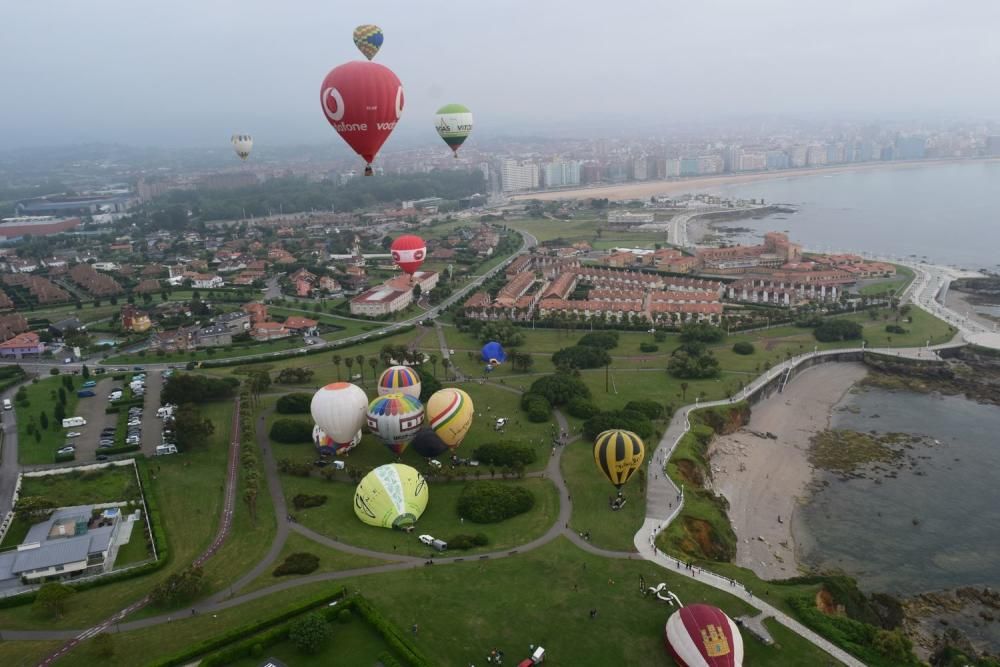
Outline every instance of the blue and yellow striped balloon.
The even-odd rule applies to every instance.
[[[384,371],[379,379],[377,392],[380,396],[392,393],[401,393],[418,399],[421,392],[421,379],[414,369],[404,366],[392,366]]]
[[[376,25],[366,24],[356,27],[353,33],[353,39],[356,46],[368,60],[372,60],[379,50],[383,43],[384,37],[382,30]]]

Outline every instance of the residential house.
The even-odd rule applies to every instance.
[[[277,322],[262,322],[253,326],[250,336],[259,341],[267,341],[289,337],[291,334],[287,328],[282,324]]]
[[[37,356],[42,354],[45,350],[45,345],[41,342],[37,333],[33,332],[26,332],[17,334],[0,344],[0,357],[20,359],[29,356]]]
[[[216,275],[200,273],[192,273],[187,275],[191,280],[192,287],[198,289],[212,289],[224,287],[224,281],[220,276]]]
[[[127,304],[122,308],[121,315],[121,327],[123,331],[129,331],[137,333],[144,333],[152,327],[152,322],[148,314],[139,310],[133,304]]]
[[[250,330],[251,326],[251,314],[244,310],[238,310],[229,313],[225,313],[215,318],[215,324],[223,326],[232,333],[242,333]]]
[[[266,305],[259,302],[250,302],[242,306],[242,310],[250,316],[250,325],[251,329],[268,320],[268,313]]]
[[[196,344],[195,339],[196,327],[182,327],[175,330],[160,332],[153,335],[149,342],[149,347],[151,351],[162,351],[166,353],[183,352],[194,348]]]
[[[200,328],[195,334],[195,347],[211,347],[223,345],[228,345],[232,343],[232,331],[222,323]]]
[[[315,336],[317,329],[319,323],[315,320],[298,316],[291,316],[285,320],[284,325],[291,333],[309,336]]]

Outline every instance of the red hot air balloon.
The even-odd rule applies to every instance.
[[[389,69],[381,64],[363,61],[352,61],[336,67],[327,74],[321,86],[321,103],[324,114],[330,124],[347,144],[366,161],[365,175],[372,175],[371,164],[377,153],[394,129],[401,114],[404,103],[403,88],[397,76]]]
[[[666,649],[680,667],[742,667],[744,651],[742,639],[738,627],[724,612],[713,606],[702,604],[694,604],[683,607],[672,614],[665,625],[664,638]]]
[[[391,246],[391,254],[394,261],[404,272],[411,275],[419,269],[423,262],[426,256],[426,242],[421,238],[414,235],[405,235],[395,239]]]

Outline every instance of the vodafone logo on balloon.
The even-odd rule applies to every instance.
[[[391,254],[394,261],[400,261],[400,253],[398,252],[393,251]]]
[[[423,249],[419,249],[413,252],[413,259],[416,260],[422,260],[424,257],[424,251]]]
[[[330,87],[325,90],[323,96],[323,107],[327,117],[334,122],[342,120],[345,112],[344,102],[341,93],[334,87]],[[332,97],[334,110],[330,110],[330,101]]]

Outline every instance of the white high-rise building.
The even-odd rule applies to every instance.
[[[549,188],[555,187],[576,186],[580,184],[581,180],[581,164],[577,161],[567,161],[558,160],[545,164],[542,169],[544,178],[545,186]]]
[[[539,188],[539,168],[537,164],[530,162],[521,162],[505,158],[501,163],[501,186],[503,192],[512,192],[535,189]]]

